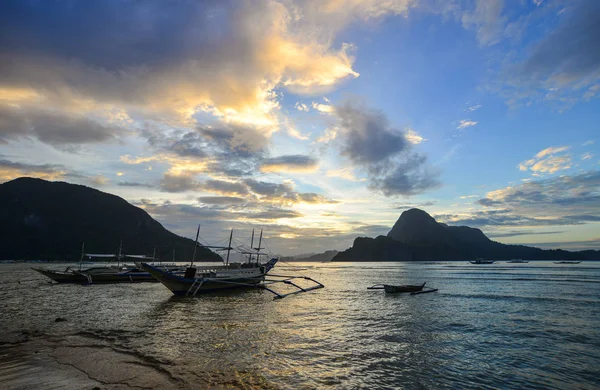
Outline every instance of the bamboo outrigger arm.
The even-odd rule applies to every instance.
[[[303,276],[293,276],[271,275],[267,276],[285,278],[287,279],[280,280],[266,279],[262,284],[255,284],[236,282],[226,279],[219,280],[212,278],[202,278],[202,282],[223,283],[231,285],[236,285],[242,287],[249,287],[260,288],[269,291],[275,295],[274,299],[281,299],[288,296],[317,289],[324,288],[323,284],[309,277]],[[269,286],[278,283],[282,283],[293,286],[299,290],[293,291],[285,294],[281,294],[267,286]],[[302,279],[311,281],[315,283],[315,286],[303,287],[291,281],[293,279]],[[197,291],[188,291],[188,295],[195,295]],[[189,290],[193,290],[191,286]]]

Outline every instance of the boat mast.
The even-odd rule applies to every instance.
[[[194,260],[195,260],[195,256],[198,244],[199,233],[200,229],[200,225],[199,224],[197,231],[193,253],[192,259],[191,262],[190,267],[193,266]]]
[[[117,255],[118,262],[117,266],[119,267],[120,265],[120,261],[122,254],[122,241],[121,239],[119,247],[118,256]]]
[[[254,232],[254,228],[252,231],[251,241],[251,245],[250,247],[251,249],[253,248]],[[250,253],[249,256],[249,265],[252,261],[252,253]]]
[[[230,264],[229,263],[229,259],[231,248],[232,250],[231,246],[233,230],[232,228],[230,235],[229,243],[228,245],[227,252],[226,265]]]
[[[82,263],[84,256],[84,247],[85,243],[83,240],[82,245],[81,254],[80,258],[79,267],[79,271],[81,271],[82,267]]]
[[[259,239],[259,243],[257,248],[253,248],[258,251],[259,253],[262,248],[261,247],[262,238],[263,234],[263,229],[261,229],[260,237]],[[259,261],[260,256],[257,252],[257,263],[258,265]]]
[[[152,259],[153,263],[155,263],[156,251],[156,247],[154,247],[153,250],[153,254]]]

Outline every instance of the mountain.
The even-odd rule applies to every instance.
[[[561,250],[544,250],[537,248],[520,245],[507,245],[490,240],[481,230],[465,226],[450,226],[438,222],[425,211],[418,209],[411,209],[402,213],[400,217],[386,236],[380,236],[374,239],[363,237],[356,238],[351,248],[336,255],[332,261],[399,261],[468,260],[482,257],[499,260],[517,258],[532,260],[591,260],[600,259],[600,251],[591,250],[578,252],[572,252]]]
[[[31,178],[19,178],[0,185],[0,259],[24,260],[35,259],[46,260],[75,261],[80,259],[81,244],[85,241],[85,250],[89,253],[116,253],[121,241],[124,254],[141,254],[152,255],[155,246],[159,257],[169,262],[175,249],[175,261],[190,261],[195,242],[170,232],[143,210],[130,204],[122,198],[84,186],[60,182],[52,182]],[[195,258],[199,261],[220,261],[220,257],[208,249],[199,247]]]
[[[314,253],[292,256],[280,257],[280,260],[290,262],[326,262],[331,261],[333,257],[337,255],[340,252],[336,250],[329,250],[323,253],[313,254]]]

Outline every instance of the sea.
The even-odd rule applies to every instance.
[[[180,388],[203,388],[202,378],[211,377],[210,386],[277,389],[600,389],[600,262],[582,262],[578,264],[556,264],[551,261],[534,261],[524,264],[502,262],[486,265],[458,262],[279,263],[272,272],[283,275],[305,275],[320,281],[325,288],[274,300],[274,295],[264,290],[242,290],[192,297],[176,297],[160,283],[150,283],[82,286],[54,284],[24,263],[0,265],[0,326],[3,351],[16,348],[25,333],[28,339],[72,335],[103,342],[121,351],[129,351],[167,372]],[[439,291],[420,295],[392,294],[366,288],[376,284],[423,284]],[[9,365],[0,366],[0,388],[10,385]]]

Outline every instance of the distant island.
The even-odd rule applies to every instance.
[[[340,251],[334,250],[329,250],[322,253],[313,254],[315,253],[297,255],[295,256],[280,256],[280,260],[290,262],[328,262],[332,260]]]
[[[19,178],[0,185],[0,260],[41,260],[70,262],[80,260],[81,243],[85,241],[85,248],[88,253],[116,253],[121,242],[123,246],[123,253],[152,255],[155,247],[162,261],[172,261],[174,252],[176,261],[190,261],[194,247],[194,241],[177,235],[167,230],[144,210],[130,204],[122,198],[84,186],[31,178]],[[221,261],[220,257],[208,249],[199,247],[196,254],[197,261]]]
[[[336,255],[331,261],[337,262],[384,261],[417,261],[472,260],[478,258],[501,260],[517,258],[529,260],[600,260],[600,251],[592,250],[573,252],[559,249],[555,250],[543,250],[538,248],[520,245],[508,245],[490,240],[481,230],[465,226],[450,226],[438,222],[425,211],[418,209],[411,209],[402,213],[400,217],[387,235],[374,238],[360,237],[355,239],[352,247]]]

